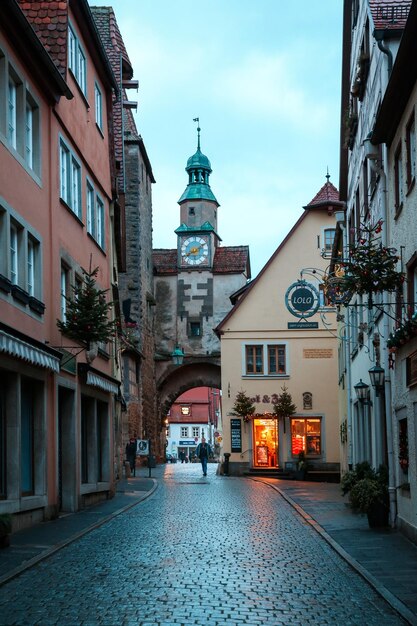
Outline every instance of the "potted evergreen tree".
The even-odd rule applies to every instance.
[[[12,516],[8,513],[2,513],[0,516],[0,548],[5,548],[10,546],[10,535],[12,531]]]
[[[284,434],[286,431],[286,426],[285,419],[295,414],[297,406],[292,402],[292,397],[285,385],[281,388],[282,392],[279,396],[273,410],[275,415],[283,420],[283,424]]]
[[[237,393],[234,404],[232,409],[233,415],[237,415],[243,418],[243,421],[246,422],[250,421],[251,417],[255,412],[255,408],[250,399],[246,394],[244,390],[242,390]]]
[[[388,469],[382,465],[376,470],[372,468],[368,462],[364,462],[356,465],[354,469],[344,474],[341,481],[341,486],[343,495],[348,494],[350,504],[355,512],[366,514],[368,519],[368,523],[371,528],[378,527],[387,526],[389,521]]]

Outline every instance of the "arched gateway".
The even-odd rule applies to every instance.
[[[185,365],[179,366],[170,365],[165,371],[157,383],[159,406],[161,415],[166,415],[174,401],[184,392],[196,387],[208,387],[220,389],[221,381],[220,358],[216,359],[210,362],[199,362],[191,357],[189,361]]]

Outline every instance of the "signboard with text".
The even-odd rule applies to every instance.
[[[285,295],[285,303],[288,310],[292,315],[301,319],[310,317],[318,311],[320,304],[320,299],[318,290],[311,284],[306,282],[305,280],[299,280],[289,286]]]
[[[231,428],[231,452],[242,452],[242,433],[241,435],[242,424],[241,419],[232,418],[230,422]]]

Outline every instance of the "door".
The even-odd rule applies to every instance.
[[[265,419],[253,418],[253,425],[253,467],[265,467],[274,468],[278,467],[278,420],[273,418]]]

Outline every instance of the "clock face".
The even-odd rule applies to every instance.
[[[207,239],[200,236],[190,236],[183,240],[181,246],[181,255],[182,261],[191,266],[203,264],[208,262],[209,250]]]

